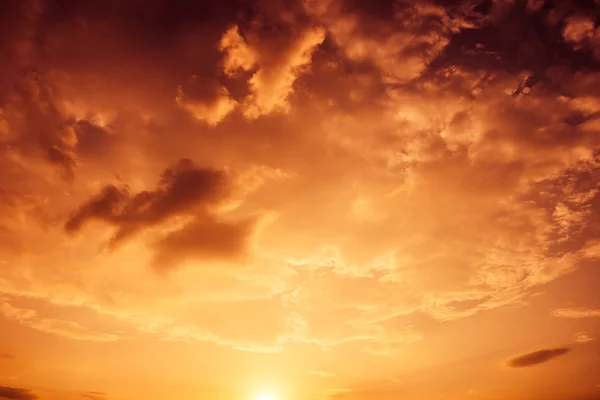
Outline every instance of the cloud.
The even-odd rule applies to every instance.
[[[172,231],[162,238],[154,245],[156,265],[164,267],[176,263],[182,259],[192,258],[204,260],[234,259],[242,255],[248,247],[256,222],[253,218],[235,222],[221,221],[210,215],[203,215],[197,217],[178,230]]]
[[[566,41],[578,44],[587,39],[592,39],[598,34],[595,32],[594,19],[580,15],[573,15],[566,18],[563,30],[563,35]]]
[[[594,5],[580,3],[578,7],[563,8],[551,2],[544,2],[543,6],[535,8],[525,7],[526,2],[521,3],[507,6],[495,4],[488,9],[476,7],[467,11],[463,8],[457,7],[455,17],[460,15],[464,24],[463,29],[453,34],[448,45],[429,64],[426,74],[446,75],[444,79],[460,79],[461,71],[486,71],[500,77],[499,72],[515,75],[526,73],[520,86],[514,88],[513,95],[519,95],[537,85],[556,92],[566,94],[566,83],[552,78],[550,72],[552,68],[563,68],[571,74],[583,67],[598,71],[600,67],[600,63],[591,48],[576,48],[563,40],[563,36],[574,42],[587,32],[585,23],[575,16],[579,13],[594,13]],[[514,47],[513,42],[518,37],[521,44]],[[543,27],[542,31],[535,27]],[[500,37],[504,40],[494,40]]]
[[[575,337],[574,339],[576,343],[586,343],[596,340],[588,334],[584,332],[579,332],[581,333],[577,333],[573,336]]]
[[[281,60],[276,60],[273,65],[262,65],[248,81],[251,92],[244,102],[244,115],[248,118],[256,118],[261,115],[278,111],[287,112],[289,108],[288,98],[293,91],[293,85],[295,81],[307,68],[311,60],[311,54],[324,39],[324,32],[316,27],[303,30],[283,55]]]
[[[18,308],[13,306],[9,303],[0,298],[0,314],[6,318],[21,321],[29,320],[37,316],[37,312],[34,310]]]
[[[241,71],[251,71],[257,64],[258,56],[257,52],[248,45],[243,37],[242,37],[238,26],[234,25],[229,28],[222,36],[219,43],[219,50],[224,53],[223,64],[223,72],[229,76],[234,76]]]
[[[572,309],[564,308],[562,309],[558,309],[552,310],[552,315],[556,317],[577,319],[584,318],[589,318],[600,317],[600,310],[580,308],[581,309]]]
[[[14,358],[11,354],[7,353],[0,353],[0,358],[8,359],[12,359]]]
[[[301,74],[306,72],[311,61],[312,54],[325,38],[325,33],[322,29],[313,27],[302,28],[298,31],[293,31],[292,39],[281,48],[274,47],[273,38],[251,32],[250,37],[253,42],[249,43],[241,35],[238,26],[232,26],[223,35],[220,42],[220,50],[224,53],[223,72],[230,77],[246,71],[254,71],[252,75],[247,81],[250,92],[246,97],[243,103],[243,114],[246,118],[253,119],[276,112],[288,112],[290,107],[288,98],[293,91],[294,82]]]
[[[0,399],[13,400],[34,400],[39,397],[31,391],[27,389],[15,388],[3,386],[0,386]]]
[[[553,349],[545,349],[521,355],[511,359],[506,363],[511,367],[518,368],[535,366],[536,365],[548,362],[555,358],[566,354],[572,350],[568,348],[555,348]]]
[[[12,92],[4,93],[4,102],[0,106],[0,126],[4,125],[4,134],[0,135],[0,144],[31,160],[41,159],[55,168],[65,180],[72,181],[75,177],[75,172],[82,159],[93,157],[95,152],[110,150],[114,142],[110,132],[83,116],[76,117],[70,114],[64,106],[60,92],[46,76],[32,72],[22,76],[19,81],[14,83],[15,88]]]
[[[132,195],[127,188],[110,185],[103,188],[100,193],[82,205],[71,216],[65,224],[65,231],[70,234],[77,233],[90,221],[97,220],[114,226],[118,229],[110,240],[113,245],[137,233],[144,228],[156,225],[176,216],[193,213],[199,210],[204,212],[223,201],[228,194],[228,183],[226,174],[222,171],[206,168],[198,168],[192,161],[185,159],[163,172],[157,188],[152,191],[145,191]]]
[[[0,315],[10,320],[14,320],[24,325],[36,330],[75,340],[105,342],[115,341],[123,338],[119,335],[106,333],[87,328],[74,321],[68,321],[51,318],[40,317],[37,310],[15,307],[8,302],[0,298]]]
[[[257,217],[248,217],[241,220],[224,220],[218,214],[217,209],[230,199],[234,189],[231,177],[224,171],[207,168],[199,168],[189,160],[181,160],[174,166],[164,171],[158,186],[155,190],[131,194],[128,188],[110,185],[103,188],[101,192],[83,204],[70,217],[63,228],[70,234],[78,233],[88,222],[96,220],[116,227],[116,231],[110,239],[109,245],[114,248],[120,243],[146,229],[168,222],[175,222],[175,227],[162,234],[153,246],[155,266],[160,269],[167,268],[187,259],[216,260],[235,259],[245,254],[257,222]]]
[[[95,331],[82,326],[76,322],[60,320],[48,318],[43,318],[38,320],[33,320],[25,322],[26,325],[34,329],[44,332],[75,340],[102,342],[109,342],[122,339],[122,337],[118,335]]]
[[[30,156],[35,156],[35,152],[40,152],[47,162],[59,168],[66,179],[73,180],[74,170],[78,162],[76,151],[77,141],[76,133],[70,125],[66,117],[62,115],[56,105],[52,90],[38,74],[27,75],[14,92],[9,97],[10,101],[4,104],[4,117],[10,135],[2,140],[3,144],[13,147]]]
[[[199,96],[195,93],[195,95],[191,95],[190,90],[180,86],[177,91],[176,101],[179,106],[187,111],[198,120],[204,121],[210,126],[215,126],[223,121],[227,115],[231,113],[238,105],[238,102],[233,99],[229,91],[223,86],[213,81],[207,83],[203,82],[199,84],[198,77],[194,75],[191,79],[188,86],[192,86],[201,85],[203,93]]]
[[[431,2],[417,2],[401,1],[394,4],[390,3],[374,5],[336,0],[305,1],[306,12],[325,26],[329,35],[341,54],[349,63],[347,73],[360,74],[364,69],[365,64],[374,67],[378,80],[386,84],[405,84],[419,77],[433,58],[445,47],[453,27],[444,8]]]

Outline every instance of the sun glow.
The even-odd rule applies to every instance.
[[[256,396],[254,400],[281,400],[279,397],[272,393],[266,392],[261,392]]]

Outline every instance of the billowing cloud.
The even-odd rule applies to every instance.
[[[177,91],[176,101],[179,106],[186,110],[197,119],[204,121],[210,126],[214,126],[218,124],[237,107],[238,103],[232,98],[229,91],[224,87],[213,81],[207,83],[203,82],[199,84],[197,76],[192,76],[189,86],[194,86],[201,85],[203,90],[200,96],[192,94],[181,85]]]
[[[449,18],[445,9],[431,2],[421,2],[401,1],[394,3],[381,4],[377,6],[334,0],[314,0],[304,2],[307,13],[323,24],[326,28],[331,38],[339,49],[339,53],[351,63],[361,65],[369,64],[377,70],[378,79],[388,84],[401,84],[406,83],[420,76],[434,57],[447,45],[449,35],[457,28],[456,23]],[[360,73],[362,68],[357,68],[346,72]]]
[[[9,387],[5,386],[0,386],[0,398],[8,400],[34,400],[38,398],[33,392],[27,389]]]
[[[228,221],[219,219],[215,209],[229,199],[233,189],[231,180],[224,171],[197,167],[192,161],[185,159],[163,172],[158,187],[154,190],[131,194],[126,187],[107,186],[98,194],[83,204],[71,216],[65,225],[65,232],[70,233],[77,233],[90,221],[97,220],[116,227],[116,231],[109,241],[112,247],[148,228],[181,218],[188,217],[188,221],[181,226],[171,230],[155,243],[155,263],[163,268],[185,258],[224,259],[240,256],[245,250],[256,223],[255,218],[247,218],[241,221]]]
[[[223,72],[229,76],[233,76],[241,71],[250,71],[256,66],[258,57],[255,50],[250,47],[240,33],[238,25],[233,25],[225,32],[224,32],[219,44],[219,49],[224,52],[223,65]]]
[[[145,227],[158,224],[178,215],[193,213],[199,209],[203,211],[221,202],[227,194],[227,180],[224,172],[215,170],[198,168],[189,160],[182,160],[173,167],[165,170],[160,179],[158,188],[153,191],[145,191],[131,195],[127,189],[114,186],[107,186],[97,195],[81,206],[69,219],[65,225],[66,233],[76,233],[84,227],[89,221],[98,220],[116,226],[117,230],[111,240],[114,244],[136,233]]]
[[[540,350],[515,357],[511,359],[506,363],[513,368],[529,367],[548,362],[555,358],[566,354],[571,351],[569,348],[556,348],[552,349],[548,349]]]
[[[243,115],[252,119],[264,114],[269,114],[277,111],[288,112],[290,107],[288,99],[292,92],[294,83],[299,76],[309,68],[312,54],[317,46],[321,44],[325,38],[325,33],[322,29],[311,27],[302,29],[298,32],[292,31],[292,39],[281,48],[281,44],[272,43],[273,38],[252,33],[249,34],[254,43],[248,43],[240,34],[238,26],[233,26],[224,33],[220,43],[220,49],[224,52],[223,71],[226,75],[232,76],[245,71],[254,71],[248,82],[250,92],[244,101]]]

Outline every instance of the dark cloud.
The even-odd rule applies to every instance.
[[[82,156],[96,157],[100,157],[104,155],[115,151],[116,139],[109,129],[97,125],[87,120],[78,120],[72,123],[72,126],[76,133],[77,139],[77,144],[76,149],[78,154]]]
[[[123,102],[139,104],[139,98],[162,103],[163,109],[171,110],[177,87],[196,74],[203,76],[217,74],[220,54],[216,44],[226,26],[234,22],[243,8],[243,1],[210,3],[181,0],[174,2],[162,0],[148,2],[139,0],[107,1],[100,5],[93,1],[52,0],[42,2],[26,0],[21,2],[3,2],[0,9],[0,56],[7,62],[0,66],[0,145],[15,149],[32,161],[39,157],[56,167],[66,180],[73,180],[82,157],[96,157],[114,151],[115,137],[107,128],[69,114],[65,102],[72,106],[76,101],[72,92],[85,93],[86,98],[98,99],[98,80],[103,91]],[[4,138],[1,125],[7,123],[11,134]],[[195,100],[195,93],[188,95]]]
[[[549,361],[555,358],[566,354],[572,350],[568,348],[555,348],[553,349],[544,349],[518,356],[513,358],[508,361],[508,365],[515,368],[528,367],[544,363]]]
[[[518,95],[540,83],[546,88],[568,95],[567,82],[552,78],[551,70],[559,68],[572,74],[579,71],[600,71],[600,58],[591,46],[575,46],[565,39],[565,31],[573,16],[580,15],[592,16],[600,11],[593,1],[567,2],[542,1],[539,7],[532,7],[533,2],[520,0],[512,2],[479,1],[475,7],[456,7],[447,9],[455,20],[462,20],[468,22],[467,26],[452,35],[449,43],[439,55],[431,61],[425,74],[428,78],[432,75],[448,80],[460,79],[459,75],[453,73],[456,68],[463,72],[486,72],[494,75],[503,72],[515,75],[526,72],[526,77],[515,89],[514,95]],[[491,75],[485,78],[494,79]]]
[[[237,222],[220,221],[209,215],[199,216],[179,230],[170,233],[155,245],[155,263],[157,267],[162,268],[169,267],[181,260],[190,258],[203,259],[229,259],[243,254],[256,223],[252,218]]]
[[[206,212],[209,207],[221,203],[229,193],[229,184],[226,174],[222,171],[206,168],[198,168],[191,160],[183,159],[171,168],[166,169],[162,175],[157,188],[152,191],[143,191],[132,195],[127,187],[106,186],[100,193],[81,206],[67,221],[64,228],[67,233],[78,233],[89,221],[96,220],[115,226],[117,230],[112,238],[110,243],[115,244],[135,234],[144,228],[156,225],[178,215],[192,214],[199,211]]]
[[[9,359],[13,359],[13,356],[11,354],[7,353],[0,353],[0,358]]]
[[[38,398],[33,392],[27,389],[15,388],[3,386],[0,386],[0,399],[15,400],[34,400]]]
[[[4,119],[9,134],[4,137],[0,136],[0,144],[6,148],[14,150],[28,158],[40,157],[58,170],[65,179],[71,181],[75,176],[75,170],[79,162],[80,156],[91,157],[108,152],[114,143],[114,139],[107,129],[101,127],[92,122],[85,119],[75,119],[60,106],[58,97],[60,90],[47,82],[44,75],[34,71],[30,71],[14,82],[12,89],[0,94],[0,117]]]
[[[57,107],[55,101],[52,88],[45,83],[41,75],[31,72],[7,95],[2,105],[4,109],[5,118],[12,135],[4,140],[4,144],[9,147],[14,148],[28,156],[33,156],[39,153],[47,161],[58,168],[66,179],[71,180],[74,176],[74,169],[77,164],[77,156],[75,150],[77,143],[77,136]]]

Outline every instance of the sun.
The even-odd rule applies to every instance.
[[[261,392],[256,396],[254,400],[280,400],[280,398],[274,394],[272,393],[265,392]]]

